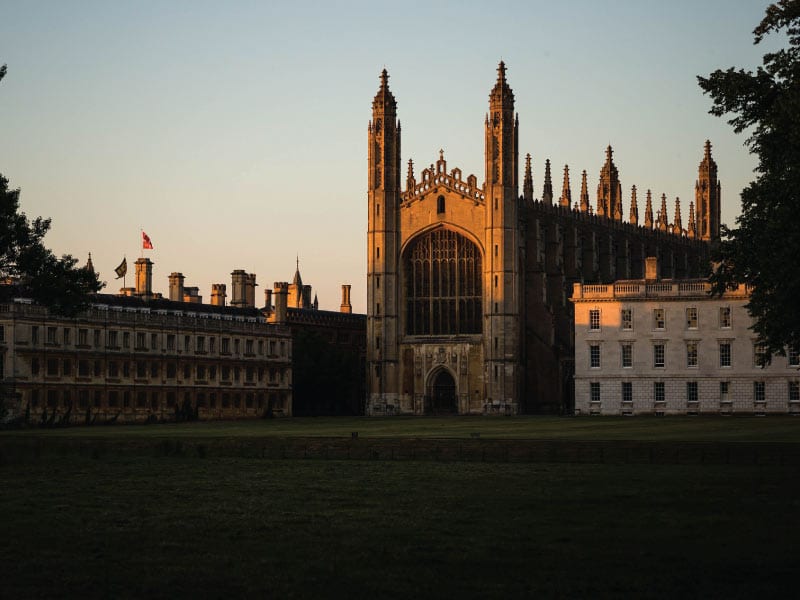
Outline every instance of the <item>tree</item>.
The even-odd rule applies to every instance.
[[[767,8],[765,17],[754,31],[754,43],[758,44],[769,34],[785,30],[789,47],[763,55],[763,64],[753,72],[732,68],[714,71],[707,78],[698,76],[699,86],[714,100],[710,113],[716,116],[729,115],[735,133],[749,133],[745,144],[758,159],[756,178],[741,192],[742,210],[734,229],[722,228],[722,239],[712,250],[712,259],[719,264],[711,278],[715,294],[742,283],[753,287],[747,308],[754,321],[753,329],[766,347],[768,355],[785,353],[786,347],[800,344],[800,181],[800,0],[781,0]]]
[[[87,305],[91,294],[98,292],[102,285],[94,271],[76,267],[77,260],[68,254],[57,258],[43,243],[43,239],[50,227],[50,220],[39,217],[30,222],[19,206],[20,189],[9,189],[9,180],[0,173],[0,280],[4,292],[29,297],[46,306],[57,314],[72,316]],[[0,80],[6,75],[6,65],[0,66]]]

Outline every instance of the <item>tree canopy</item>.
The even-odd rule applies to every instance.
[[[70,255],[56,256],[43,244],[43,238],[50,228],[50,220],[38,217],[30,221],[20,209],[19,203],[20,189],[9,189],[9,180],[0,173],[0,282],[6,292],[12,290],[15,294],[29,297],[62,315],[71,315],[88,305],[89,295],[100,290],[102,286],[95,272],[89,269],[76,267],[77,260]],[[0,66],[0,80],[6,75],[6,65]]]
[[[747,309],[754,320],[753,328],[770,354],[783,354],[787,346],[800,344],[800,0],[782,0],[767,7],[765,17],[753,32],[755,45],[770,34],[784,32],[789,46],[764,55],[762,64],[754,72],[741,69],[716,70],[707,77],[698,77],[699,86],[714,100],[710,113],[717,116],[727,116],[736,133],[747,133],[746,145],[757,158],[756,177],[741,193],[742,211],[734,228],[723,227],[721,240],[712,250],[712,258],[719,264],[711,278],[715,292],[720,293],[734,285],[743,283],[753,287]]]

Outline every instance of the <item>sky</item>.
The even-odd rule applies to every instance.
[[[81,1],[49,2],[0,0],[0,64],[8,64],[8,74],[0,85],[0,171],[21,194],[21,207],[29,215],[53,218],[46,242],[57,254],[70,253],[84,263],[89,252],[110,294],[123,287],[113,271],[125,255],[130,267],[127,285],[133,285],[132,262],[142,254],[140,229],[151,237],[154,290],[168,294],[168,274],[178,270],[209,302],[211,283],[229,283],[234,268],[257,274],[257,300],[263,304],[263,289],[293,277],[297,257],[304,283],[312,285],[322,309],[339,310],[341,283],[351,283],[354,311],[366,311],[367,127],[381,69],[387,68],[402,125],[402,164],[412,157],[418,170],[436,160],[441,147],[449,164],[483,181],[483,123],[499,60],[505,61],[520,120],[520,155],[532,154],[535,196],[540,198],[545,159],[552,160],[555,195],[560,194],[563,165],[569,163],[573,195],[580,189],[580,171],[586,169],[592,203],[607,144],[612,144],[627,208],[631,185],[637,186],[641,206],[645,189],[667,196],[671,221],[675,198],[681,197],[685,220],[706,138],[711,140],[722,186],[722,221],[732,226],[739,211],[739,193],[753,178],[754,158],[724,119],[707,114],[712,102],[697,86],[696,76],[729,67],[756,68],[765,52],[780,46],[780,38],[753,45],[752,31],[763,16],[767,2],[747,0],[633,0],[402,2]]]

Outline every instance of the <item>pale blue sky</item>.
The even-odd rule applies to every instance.
[[[560,193],[563,164],[570,164],[573,191],[580,187],[580,170],[587,169],[592,202],[606,144],[612,143],[626,198],[632,185],[667,196],[671,219],[676,195],[688,211],[705,138],[711,138],[723,188],[723,220],[731,224],[739,211],[739,191],[751,180],[754,161],[724,121],[706,114],[711,104],[696,85],[696,75],[731,66],[754,68],[771,44],[753,47],[751,31],[763,16],[766,2],[743,0],[674,1],[378,2],[12,2],[0,0],[0,64],[8,63],[8,75],[0,86],[0,170],[22,193],[22,208],[30,215],[52,216],[54,226],[46,241],[58,253],[70,252],[84,261],[88,251],[112,293],[121,286],[112,273],[124,254],[131,262],[140,255],[140,226],[153,239],[154,288],[166,294],[168,273],[180,270],[208,301],[212,282],[230,283],[230,271],[241,268],[257,273],[260,303],[263,287],[292,277],[297,253],[305,283],[313,284],[322,308],[338,310],[341,283],[352,283],[354,309],[365,310],[366,234],[366,130],[381,68],[388,68],[402,126],[402,161],[413,158],[417,169],[434,161],[443,147],[449,165],[483,178],[483,120],[498,61],[505,60],[520,119],[520,153],[533,155],[535,195],[540,197],[545,158],[553,162],[556,193]]]

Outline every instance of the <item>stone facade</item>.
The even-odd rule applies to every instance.
[[[748,292],[744,285],[719,297],[710,297],[710,284],[703,280],[642,280],[619,281],[606,285],[575,285],[572,301],[575,307],[575,413],[608,415],[747,414],[800,414],[800,357],[796,350],[774,357],[770,364],[764,366],[747,311]]]
[[[43,308],[20,299],[0,304],[0,376],[6,398],[11,398],[11,412],[17,416],[28,413],[33,420],[71,415],[71,422],[83,423],[85,419],[124,422],[174,419],[178,408],[188,415],[188,408],[198,419],[261,417],[267,414],[289,417],[292,413],[292,343],[288,327],[268,324],[264,316],[254,309],[236,309],[158,299],[145,300],[128,296],[97,295],[89,309],[75,318],[56,317]]]
[[[507,82],[505,65],[501,62],[484,123],[485,165],[484,181],[449,166],[441,150],[437,161],[416,175],[410,160],[403,188],[401,184],[401,132],[396,103],[384,69],[368,129],[367,414],[387,414],[565,412],[572,409],[574,359],[572,303],[567,302],[574,282],[610,282],[621,277],[643,276],[645,256],[658,255],[671,277],[697,276],[706,268],[708,240],[718,235],[718,218],[705,217],[707,237],[698,236],[694,203],[690,204],[687,228],[683,229],[678,202],[674,219],[669,223],[665,196],[655,219],[648,189],[644,223],[640,226],[635,185],[628,220],[623,219],[621,178],[608,147],[597,190],[596,212],[590,205],[586,172],[582,174],[581,198],[573,203],[567,166],[559,199],[555,203],[549,160],[546,164],[542,199],[534,199],[531,160],[527,155],[521,197],[519,193],[519,118],[514,109],[514,95]],[[708,143],[695,190],[698,207],[718,216],[720,189]]]

